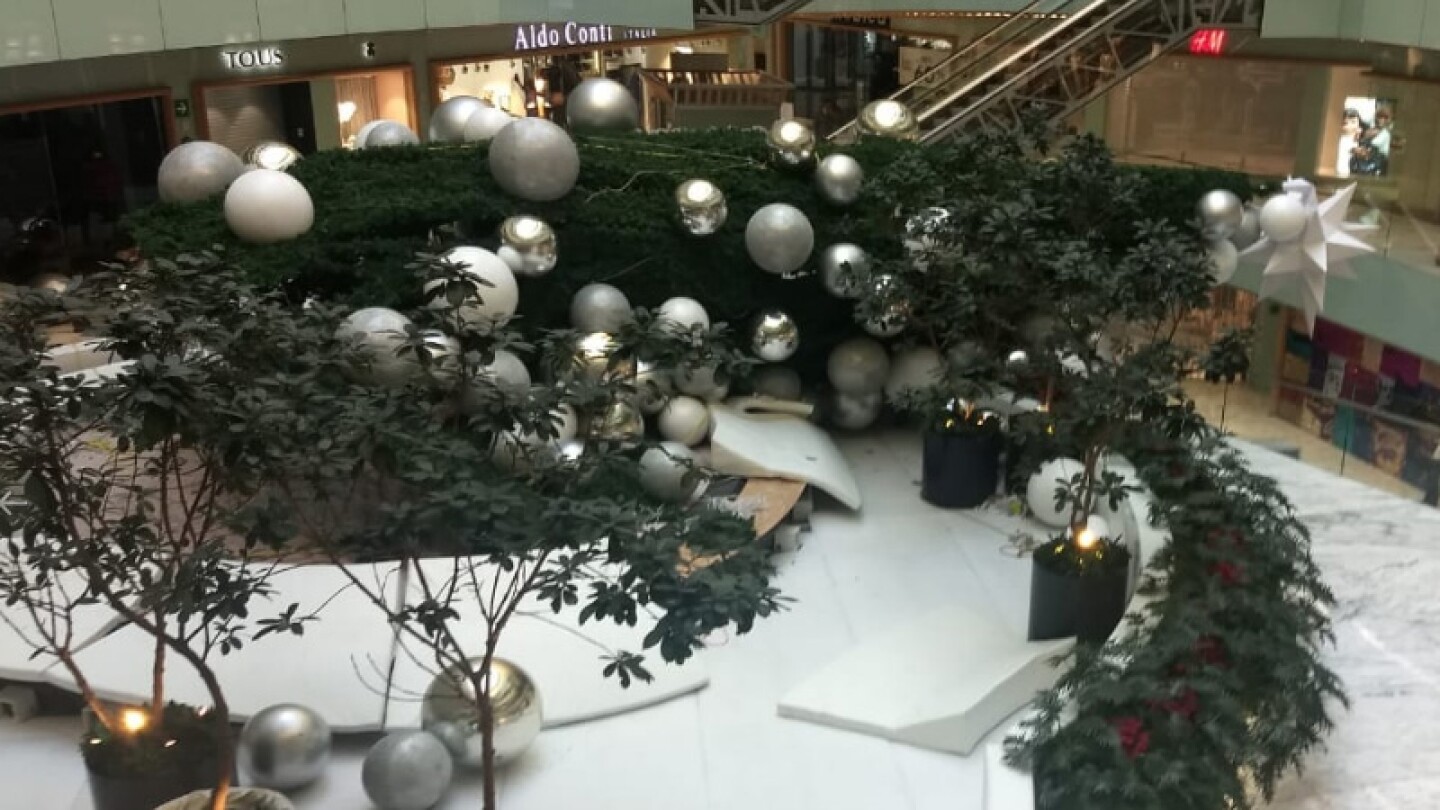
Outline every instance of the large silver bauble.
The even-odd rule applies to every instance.
[[[703,443],[708,437],[711,424],[711,414],[705,402],[689,396],[679,396],[671,399],[659,416],[657,423],[659,431],[664,438],[690,447]]]
[[[769,130],[768,143],[773,161],[779,165],[790,167],[802,167],[810,165],[815,160],[816,137],[812,128],[800,121],[792,119],[783,119],[775,122]]]
[[[861,131],[869,135],[901,139],[913,139],[918,133],[918,122],[912,111],[903,103],[889,98],[870,102],[862,110],[858,120]]]
[[[283,704],[264,709],[246,722],[238,740],[237,757],[239,768],[248,778],[248,784],[284,791],[294,790],[312,783],[322,776],[330,758],[332,739],[331,730],[323,718],[311,709],[293,704]]]
[[[694,299],[686,297],[675,297],[665,301],[659,308],[656,315],[657,324],[666,331],[683,335],[690,335],[697,329],[702,332],[706,332],[710,329],[711,323],[709,316],[703,305]]]
[[[800,271],[814,250],[815,234],[808,217],[799,209],[785,203],[773,203],[763,207],[754,214],[748,223],[745,237],[747,250],[753,261],[764,270],[777,275],[788,276]]]
[[[395,121],[383,120],[375,123],[374,127],[368,131],[362,149],[370,149],[417,145],[421,142],[419,138],[407,125]]]
[[[417,375],[418,367],[411,358],[402,356],[401,352],[407,341],[407,331],[411,324],[410,319],[400,313],[390,309],[376,307],[359,310],[347,317],[337,330],[336,339],[354,343],[369,359],[367,367],[354,369],[356,378],[368,384],[389,387],[403,386]]]
[[[550,225],[537,217],[527,216],[517,216],[506,219],[502,224],[500,231],[502,250],[499,254],[503,259],[510,255],[505,249],[510,250],[518,261],[507,261],[515,275],[529,277],[539,277],[548,274],[558,263],[558,242],[555,232]]]
[[[302,183],[285,172],[262,169],[255,169],[244,174],[233,182],[226,193],[224,203],[225,219],[231,230],[243,241],[258,244],[272,244],[293,239],[309,231],[314,222],[315,212],[312,198]]]
[[[366,755],[362,768],[362,783],[366,794],[378,810],[428,810],[439,802],[449,790],[454,773],[454,763],[451,753],[437,737],[424,731],[412,731],[392,734],[380,740]]]
[[[581,171],[579,153],[569,134],[562,128],[548,120],[537,118],[522,118],[514,120],[497,133],[491,142],[488,161],[492,176],[500,187],[511,195],[530,202],[548,202],[561,199],[573,189]]]
[[[841,393],[858,395],[879,393],[882,389],[888,377],[890,366],[889,355],[881,344],[870,338],[853,338],[841,343],[832,350],[827,365],[828,377],[833,387]]]
[[[635,403],[621,399],[612,402],[592,420],[589,432],[590,437],[599,441],[629,445],[637,444],[644,436],[645,424],[642,412]]]
[[[468,143],[489,142],[506,126],[514,120],[514,116],[499,108],[491,106],[483,106],[475,111],[464,125],[463,140]]]
[[[245,163],[227,147],[208,141],[193,141],[181,145],[170,151],[161,162],[157,178],[159,194],[162,201],[170,203],[193,203],[214,197],[225,192],[245,171]]]
[[[450,98],[439,105],[432,114],[429,131],[429,140],[433,143],[462,143],[465,138],[465,127],[472,116],[481,108],[490,105],[476,97],[463,95]]]
[[[875,337],[886,338],[894,337],[902,333],[907,328],[910,318],[910,307],[909,302],[899,297],[895,289],[898,283],[892,275],[882,274],[871,279],[871,295],[881,303],[879,311],[864,320],[862,324],[865,331]]]
[[[287,143],[272,141],[266,141],[253,146],[245,152],[244,162],[248,167],[281,171],[285,171],[302,159],[302,154],[292,146]]]
[[[1239,251],[1244,251],[1259,241],[1262,235],[1258,208],[1247,206],[1239,229],[1231,236],[1231,240]]]
[[[589,333],[618,333],[622,327],[633,319],[633,311],[628,297],[616,287],[608,284],[594,283],[581,288],[572,299],[570,310],[571,325],[579,331]]]
[[[505,659],[495,658],[490,664],[488,689],[494,716],[494,743],[496,762],[502,764],[518,759],[533,743],[543,726],[543,702],[538,688],[523,669]],[[463,735],[464,748],[451,748],[448,753],[463,767],[477,769],[483,766],[483,754],[476,693],[469,669],[479,667],[482,661],[475,659],[466,668],[452,667],[435,676],[422,699],[422,727],[429,729],[443,723],[457,727]],[[456,736],[453,730],[443,729],[444,733],[453,740]]]
[[[916,347],[899,352],[894,357],[884,390],[886,399],[893,403],[900,403],[941,383],[944,375],[944,361],[939,352],[931,347]]]
[[[1305,235],[1309,222],[1309,210],[1298,197],[1283,193],[1271,197],[1260,210],[1259,219],[1263,234],[1274,242],[1282,244],[1298,241]]]
[[[1240,228],[1243,222],[1245,208],[1240,198],[1228,190],[1219,189],[1206,193],[1197,204],[1197,211],[1202,223],[1203,234],[1208,240],[1216,241],[1229,238]]]
[[[879,393],[857,394],[850,394],[835,392],[830,405],[830,420],[836,427],[846,430],[863,430],[873,425],[880,415],[882,408],[882,398]]]
[[[652,496],[661,500],[676,502],[688,500],[695,490],[695,454],[684,444],[672,441],[666,441],[645,451],[639,463],[640,484]]]
[[[755,372],[752,381],[752,389],[756,395],[786,401],[800,401],[803,389],[802,381],[798,372],[788,367],[771,365],[761,368]]]
[[[823,285],[828,292],[838,297],[848,299],[858,299],[863,295],[870,278],[870,260],[865,251],[856,245],[848,243],[839,243],[827,247],[822,253],[820,259],[820,272]]]
[[[575,349],[572,361],[573,368],[586,378],[593,381],[633,381],[637,373],[637,364],[633,357],[618,354],[621,347],[618,341],[612,334],[604,332],[594,332],[577,337],[575,343]]]
[[[817,168],[815,175],[816,186],[822,198],[833,205],[847,206],[859,199],[863,187],[864,173],[860,163],[850,156],[842,154],[833,154],[822,160]]]
[[[1211,276],[1216,284],[1223,284],[1229,281],[1238,269],[1239,263],[1239,251],[1233,242],[1228,239],[1221,239],[1208,243],[1207,248],[1207,262]]]
[[[586,78],[566,97],[566,116],[569,127],[575,132],[627,132],[640,127],[640,110],[637,101],[623,84],[607,78]]]
[[[800,332],[795,320],[788,314],[779,310],[767,310],[756,317],[750,332],[750,343],[752,351],[759,359],[772,363],[782,362],[792,357],[800,346]]]
[[[461,245],[444,254],[444,259],[458,266],[470,282],[456,314],[467,324],[481,331],[488,331],[508,323],[518,308],[519,289],[512,268],[495,254],[481,248]],[[448,298],[444,288],[447,282],[442,279],[435,279],[426,283],[423,288],[428,308],[447,313],[458,309]]]
[[[728,207],[724,193],[710,181],[699,179],[691,179],[683,182],[677,188],[675,196],[682,224],[688,233],[695,236],[707,236],[715,233],[724,225],[728,218]]]

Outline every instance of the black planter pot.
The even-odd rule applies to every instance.
[[[1028,641],[1042,641],[1066,638],[1076,636],[1080,579],[1054,571],[1032,560],[1032,579],[1030,598]]]
[[[929,503],[944,508],[976,508],[995,494],[999,480],[1000,460],[1003,444],[999,432],[981,431],[961,434],[927,433],[924,437],[922,469],[922,497]]]
[[[1123,618],[1125,612],[1128,587],[1128,572],[1123,569],[1100,574],[1077,579],[1076,634],[1081,642],[1101,643],[1108,639]]]
[[[206,763],[198,767],[153,775],[121,777],[105,775],[86,769],[94,810],[153,810],[166,802],[198,790],[208,790],[214,787],[217,770],[216,763]]]

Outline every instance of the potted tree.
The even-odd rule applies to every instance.
[[[902,398],[898,406],[919,416],[922,425],[923,443],[921,492],[923,500],[943,508],[971,509],[980,506],[996,494],[1000,480],[1003,441],[1001,417],[995,412],[977,406],[978,399],[959,396],[956,392],[962,390],[977,398],[982,391],[972,386],[956,384],[938,386],[914,392]]]

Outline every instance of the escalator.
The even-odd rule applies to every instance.
[[[766,25],[796,12],[811,0],[694,0],[694,17],[696,26],[757,26]]]

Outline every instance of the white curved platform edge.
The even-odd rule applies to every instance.
[[[712,419],[712,467],[721,474],[782,478],[806,482],[825,492],[850,509],[859,510],[864,500],[859,485],[848,461],[829,434],[804,419],[786,413],[747,413],[726,405],[712,403],[710,407]]]
[[[44,671],[56,662],[51,656],[34,657],[32,645],[25,638],[38,639],[32,618],[22,605],[6,606],[0,602],[0,679],[34,684],[45,680]],[[78,649],[82,649],[119,623],[118,616],[107,608],[99,605],[88,605],[76,609],[72,615],[72,633]],[[55,586],[64,590],[72,598],[84,590],[83,578],[78,574],[71,572],[56,577]],[[0,561],[0,567],[9,562],[8,553],[0,551],[5,556]]]
[[[951,607],[856,647],[785,696],[779,705],[779,715],[863,733],[934,750],[966,755],[995,727],[1055,682],[1060,673],[1053,660],[1072,649],[1073,639],[1033,643],[1017,637],[999,623],[960,607]]]

